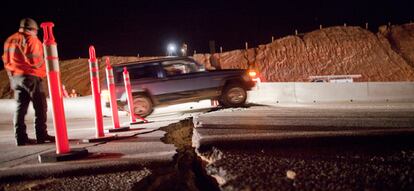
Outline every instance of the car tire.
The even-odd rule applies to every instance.
[[[220,103],[221,104],[225,107],[239,107],[244,106],[247,98],[247,93],[244,87],[240,84],[236,83],[232,83],[232,84],[227,85],[222,92]]]
[[[144,95],[136,95],[138,96],[134,96],[133,100],[134,104],[134,113],[142,117],[145,117],[149,115],[153,112],[153,105],[151,100],[148,96]]]

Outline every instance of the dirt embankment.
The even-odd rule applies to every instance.
[[[414,81],[414,24],[406,24],[397,26],[381,26],[376,34],[359,27],[331,27],[313,31],[297,36],[289,36],[275,40],[274,42],[246,50],[237,50],[214,54],[213,56],[223,69],[232,68],[244,68],[255,67],[260,73],[262,80],[270,82],[289,82],[293,81],[306,82],[310,76],[319,75],[342,75],[359,74],[363,76],[356,81]],[[62,82],[69,92],[72,88],[82,95],[91,95],[88,62],[86,58],[61,61],[60,65]],[[3,69],[0,73],[0,98],[11,98],[12,95],[6,73]],[[115,64],[129,61],[149,59],[151,57],[118,57],[110,56],[111,63]],[[211,54],[195,54],[194,59],[212,69]],[[100,64],[100,81],[105,80],[105,64],[102,58],[98,60]]]
[[[406,24],[399,26],[383,26],[379,28],[379,32],[375,34],[360,27],[331,27],[310,32],[303,35],[285,37],[268,44],[246,50],[238,50],[227,52],[214,54],[213,57],[220,63],[222,68],[247,68],[250,66],[257,68],[265,81],[278,82],[301,81],[308,81],[309,76],[320,75],[341,75],[360,74],[363,76],[357,81],[414,81],[414,24]],[[199,61],[206,64],[207,67],[211,67],[211,54],[198,54],[194,57]]]

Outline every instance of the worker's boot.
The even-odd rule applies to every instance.
[[[47,133],[42,135],[37,135],[37,144],[50,143],[56,142],[55,141],[55,136],[48,135]]]
[[[16,137],[16,145],[18,146],[29,145],[36,144],[36,140],[32,139],[31,139],[26,136],[27,137]]]

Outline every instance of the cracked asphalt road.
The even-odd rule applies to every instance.
[[[236,148],[216,147],[209,151],[202,154],[214,162],[207,166],[207,173],[217,178],[221,184],[220,189],[225,190],[414,190],[414,137],[390,137],[379,138],[349,138],[333,140],[329,139],[316,142],[280,143],[280,145],[252,145],[246,146],[240,145]]]

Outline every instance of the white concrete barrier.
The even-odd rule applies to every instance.
[[[367,101],[367,95],[368,97],[367,88],[367,83],[295,83],[296,102],[300,103],[319,102],[342,102],[363,101]]]
[[[368,96],[371,100],[376,101],[401,101],[406,102],[413,101],[414,99],[414,83],[412,82],[387,82],[389,83],[381,82],[374,82],[372,83],[368,83],[368,88],[367,86],[368,92]]]
[[[295,89],[295,83],[291,83],[287,82],[289,83],[260,83],[260,85],[256,87],[254,91],[249,92],[248,101],[253,102],[268,102],[285,103],[289,103],[296,102]]]
[[[261,83],[259,86],[249,93],[248,102],[255,103],[307,103],[318,102],[322,103],[337,102],[414,102],[414,82],[366,82],[344,83],[325,83],[287,82],[285,83]]]
[[[86,97],[70,98],[63,98],[64,103],[65,115],[66,118],[92,118],[94,113],[93,107],[92,96],[84,96]],[[9,122],[12,121],[14,111],[15,111],[16,104],[14,99],[0,99],[0,107],[2,108],[0,111],[0,122],[7,121]],[[34,111],[32,101],[29,106],[27,115],[25,119],[31,121],[34,115]],[[52,112],[52,105],[50,100],[48,97],[47,102],[48,106],[48,110],[47,114],[49,119],[53,119]]]
[[[92,96],[82,96],[84,97],[70,98],[64,98],[63,101],[64,101],[65,117],[67,119],[77,119],[94,118],[94,104]],[[155,116],[160,115],[168,115],[172,113],[181,113],[189,111],[195,111],[203,109],[212,108],[210,100],[202,100],[198,102],[192,102],[168,106],[164,106],[155,108],[153,113]],[[16,106],[15,99],[0,99],[0,116],[0,122],[11,122],[13,118],[13,114]],[[32,121],[34,114],[34,110],[31,102],[27,112],[26,120]],[[111,116],[112,114],[110,108],[105,107],[104,101],[102,99],[102,112],[104,116]],[[47,99],[48,105],[48,110],[47,114],[50,121],[53,117],[52,106],[50,99]],[[127,116],[127,112],[123,111],[119,111],[119,116]]]

